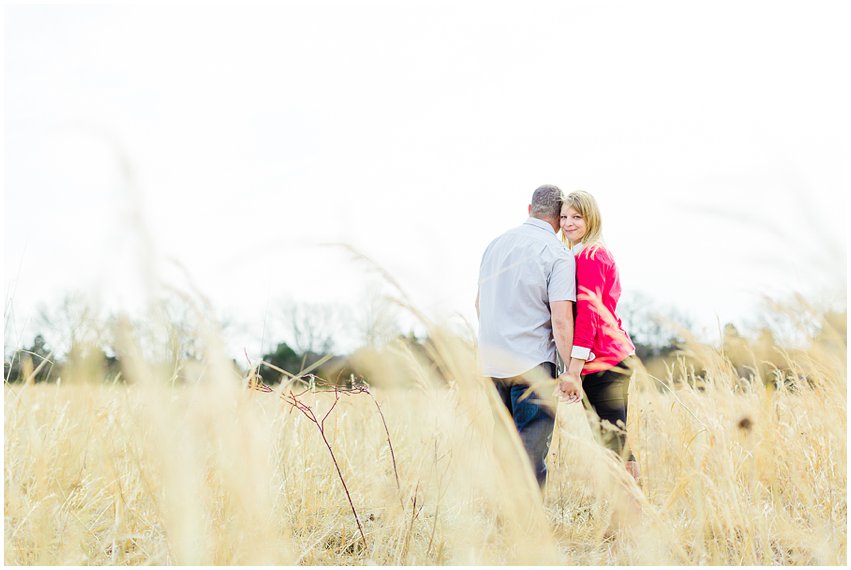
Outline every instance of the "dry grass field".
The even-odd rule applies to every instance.
[[[299,396],[301,411],[285,399],[295,387],[282,384],[272,393],[248,390],[223,359],[212,351],[198,382],[175,386],[142,359],[126,357],[128,383],[107,385],[93,373],[54,384],[6,385],[4,407],[5,564],[266,564],[337,565],[610,564],[845,565],[847,550],[845,341],[788,354],[795,378],[774,388],[773,382],[739,378],[716,348],[691,347],[706,373],[699,381],[687,367],[672,369],[665,379],[638,372],[631,385],[630,434],[643,474],[642,488],[634,485],[614,458],[595,442],[581,406],[561,404],[549,459],[550,477],[543,496],[523,466],[519,441],[485,381],[476,375],[473,347],[450,336],[435,336],[441,377],[452,379],[448,387],[403,347],[389,346],[373,365],[385,388],[336,394],[309,390]]]

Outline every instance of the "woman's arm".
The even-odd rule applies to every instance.
[[[603,306],[602,297],[605,281],[605,259],[609,256],[603,255],[604,250],[598,249],[593,256],[589,255],[588,248],[579,254],[576,259],[577,297],[575,327],[571,357],[583,360],[589,360],[591,350],[602,325],[600,311]]]

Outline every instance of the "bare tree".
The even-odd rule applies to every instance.
[[[347,325],[349,320],[348,311],[344,308],[338,305],[315,303],[290,303],[285,303],[278,313],[278,320],[283,326],[285,334],[291,338],[293,349],[302,354],[328,354],[334,349],[336,342],[336,337]]]
[[[399,324],[399,308],[385,296],[375,293],[369,293],[358,308],[354,321],[356,335],[363,346],[377,348],[397,337],[402,333]]]
[[[36,323],[38,327],[59,351],[70,353],[83,347],[101,347],[106,341],[107,333],[106,320],[102,315],[100,310],[90,298],[78,291],[67,292],[54,306],[41,305]]]
[[[658,306],[654,300],[644,293],[633,293],[625,297],[618,305],[618,313],[622,320],[624,327],[636,345],[637,354],[642,358],[666,355],[684,342],[684,331],[690,331],[694,330],[692,319],[675,308],[670,307],[662,308]]]

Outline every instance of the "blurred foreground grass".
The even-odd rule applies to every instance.
[[[691,348],[706,372],[698,380],[688,367],[673,369],[665,379],[638,373],[631,386],[630,436],[643,471],[642,490],[632,485],[617,462],[595,442],[581,407],[561,405],[549,459],[550,480],[541,500],[530,473],[524,471],[517,437],[485,380],[476,376],[473,346],[446,334],[436,343],[439,368],[428,368],[398,346],[373,356],[372,366],[386,388],[371,390],[384,413],[398,469],[399,484],[381,418],[369,394],[343,394],[324,426],[364,530],[364,543],[328,450],[314,424],[280,398],[281,394],[245,390],[222,359],[210,358],[204,381],[174,387],[139,360],[127,359],[129,384],[103,385],[100,377],[58,385],[6,385],[4,409],[5,563],[10,564],[562,564],[821,564],[846,564],[847,548],[845,343],[813,348],[789,356],[794,377],[782,382],[740,378],[719,351],[707,346]],[[322,417],[334,402],[334,394],[307,392],[300,399]]]

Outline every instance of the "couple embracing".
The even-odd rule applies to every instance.
[[[638,481],[640,473],[634,456],[627,450],[626,431],[629,380],[635,365],[635,348],[615,312],[621,289],[617,268],[602,239],[600,211],[593,196],[581,190],[565,196],[557,186],[545,185],[534,190],[526,222],[494,239],[486,249],[481,263],[476,307],[479,318],[479,358],[483,374],[491,378],[518,431],[540,486],[545,485],[547,470],[545,462],[554,426],[555,407],[529,391],[530,385],[539,388],[541,378],[556,380],[556,397],[565,402],[585,402],[599,417],[606,445],[624,460],[627,471]],[[566,365],[564,371],[558,374],[556,353]],[[561,228],[563,239],[556,236]]]

